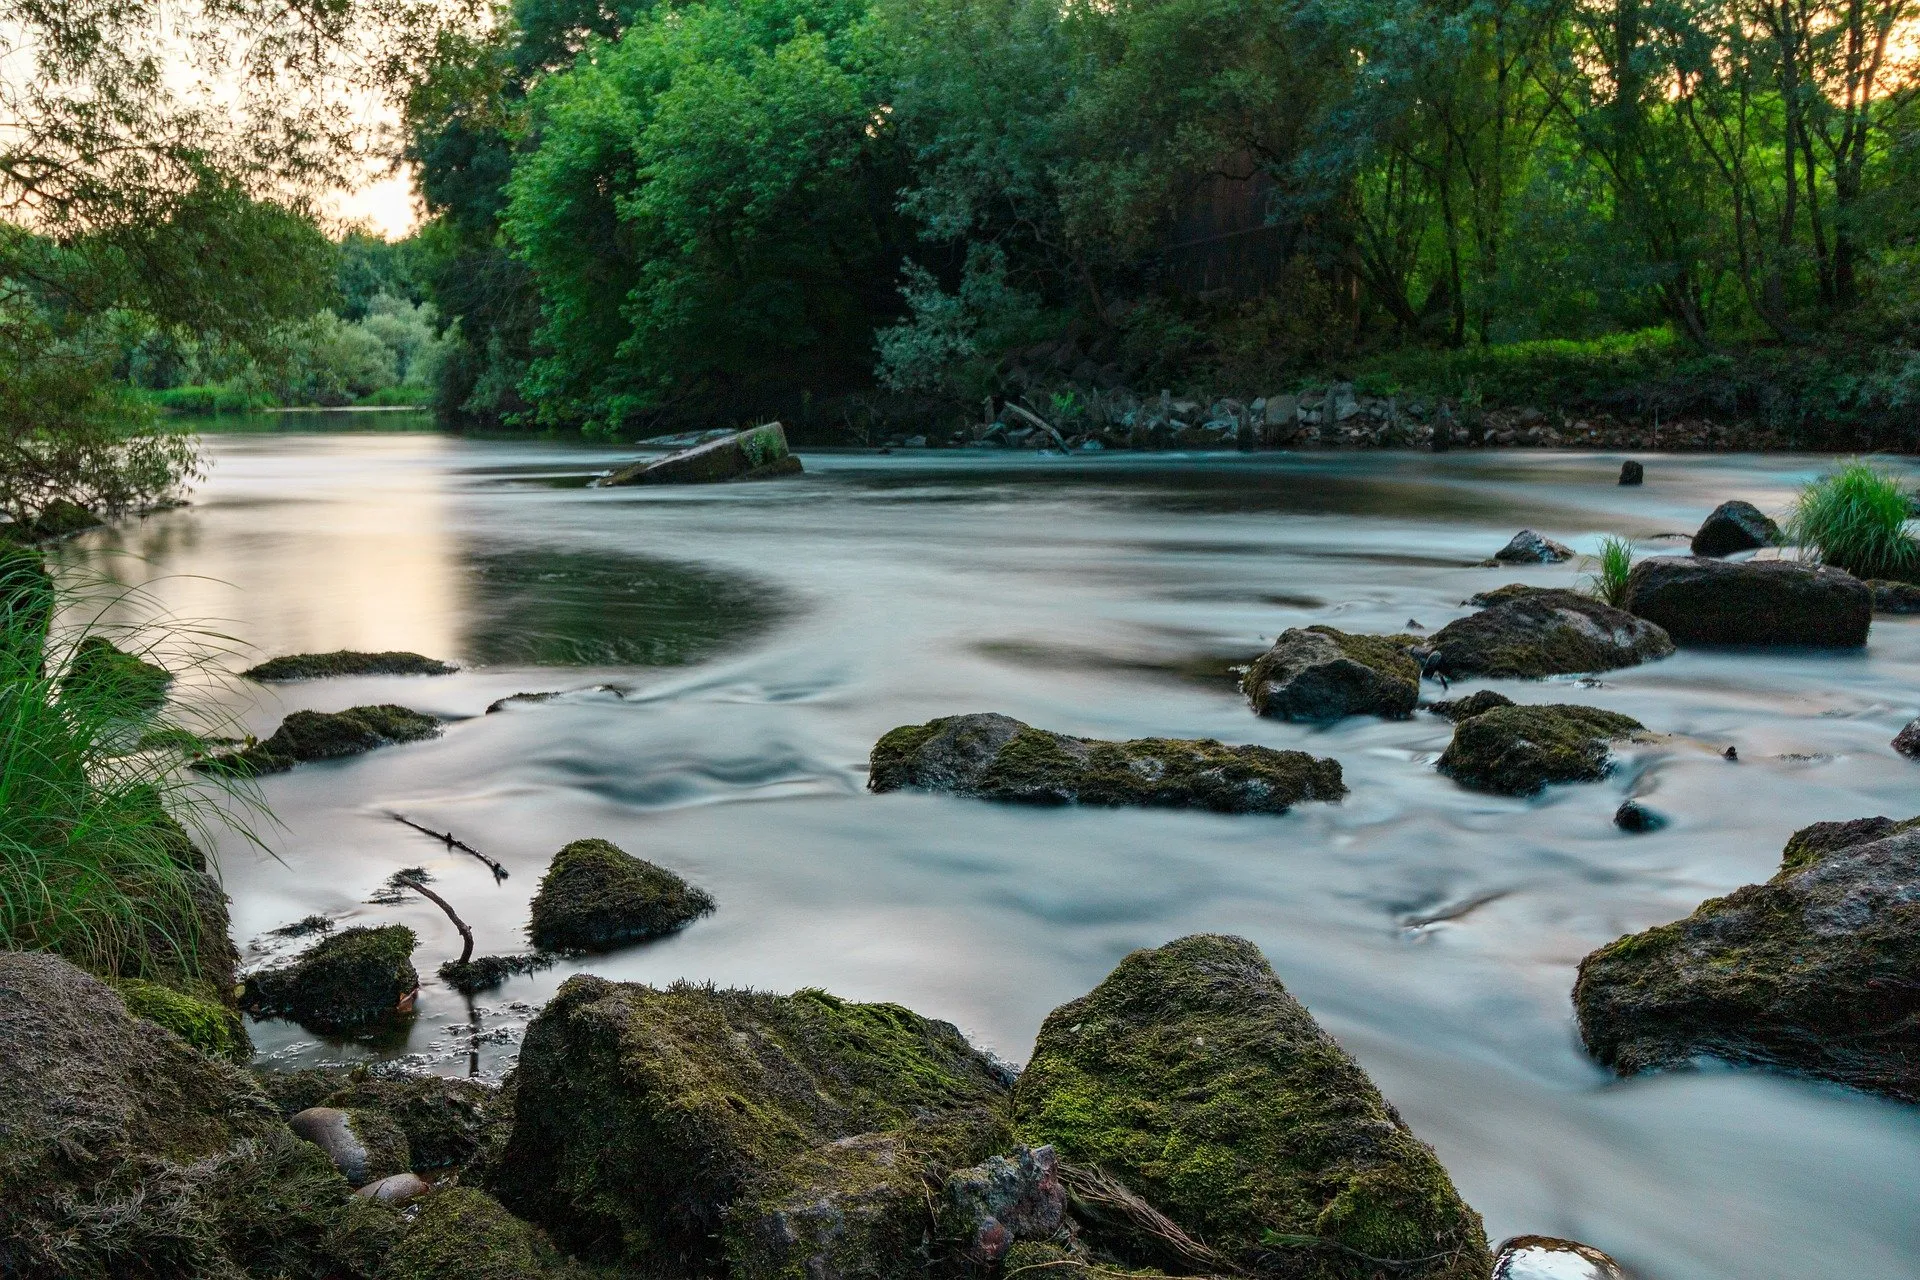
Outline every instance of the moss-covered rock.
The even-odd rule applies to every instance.
[[[463,994],[470,995],[497,988],[516,975],[530,974],[552,966],[559,958],[552,953],[531,952],[506,955],[488,955],[476,957],[469,961],[451,960],[440,964],[436,974],[450,987]]]
[[[1920,818],[1899,822],[1882,817],[1843,823],[1821,823],[1797,832],[1785,846],[1781,870],[1770,880],[1703,903],[1689,918],[1621,938],[1585,957],[1573,992],[1584,1043],[1598,1060],[1624,1074],[1678,1066],[1697,1056],[1790,1069],[1908,1100],[1920,1100],[1920,1024],[1911,992],[1920,984]]]
[[[103,525],[104,521],[92,511],[80,504],[66,499],[54,499],[45,506],[31,522],[30,536],[37,540],[50,541],[60,540]]]
[[[1284,631],[1272,647],[1249,667],[1242,680],[1242,689],[1257,714],[1289,719],[1328,720],[1360,714],[1399,718],[1411,714],[1418,700],[1421,668],[1408,651],[1418,641],[1412,636],[1355,635],[1323,625]]]
[[[1567,704],[1498,707],[1460,721],[1436,767],[1469,788],[1511,795],[1532,795],[1550,784],[1599,780],[1609,771],[1611,744],[1644,731],[1644,726],[1630,717],[1596,708]]]
[[[572,842],[556,853],[533,899],[528,933],[535,947],[555,951],[598,951],[671,933],[716,908],[712,897],[669,870],[632,856],[604,839],[585,839]]]
[[[1473,598],[1483,608],[1440,629],[1425,642],[1430,669],[1451,677],[1541,678],[1554,675],[1616,669],[1667,656],[1675,650],[1672,640],[1658,626],[1579,592],[1514,584]]]
[[[284,1119],[290,1119],[294,1114],[325,1103],[329,1097],[354,1082],[354,1072],[346,1068],[322,1067],[282,1070],[257,1066],[252,1073],[262,1091]]]
[[[404,999],[419,988],[418,975],[410,960],[417,936],[403,925],[353,927],[325,937],[290,963],[250,975],[245,982],[242,1006],[258,1016],[286,1016],[313,1030],[324,1032],[349,1032],[363,1029],[394,1014]]]
[[[458,669],[445,662],[407,651],[369,652],[341,650],[329,652],[280,656],[259,664],[241,673],[246,678],[263,682],[276,682],[339,677],[389,675],[421,675],[434,676],[452,674]]]
[[[498,1090],[476,1080],[431,1076],[377,1076],[362,1074],[324,1096],[320,1104],[353,1112],[375,1112],[391,1120],[404,1136],[410,1155],[409,1167],[417,1171],[463,1166],[474,1154],[489,1122],[489,1109],[497,1098]]]
[[[802,472],[801,461],[791,454],[783,426],[776,421],[702,443],[658,459],[644,460],[620,469],[598,482],[604,486],[705,483],[773,478]]]
[[[114,982],[130,1013],[157,1023],[207,1054],[244,1063],[252,1057],[252,1045],[235,1010],[220,1002],[140,979],[119,979]]]
[[[1015,1123],[1022,1139],[1054,1144],[1066,1165],[1101,1170],[1246,1274],[1360,1280],[1388,1267],[1391,1273],[1482,1280],[1491,1264],[1479,1216],[1462,1202],[1432,1150],[1416,1139],[1359,1067],[1283,987],[1256,947],[1241,938],[1202,935],[1130,954],[1094,991],[1050,1014],[1015,1091]],[[1107,1214],[1095,1203],[1083,1216],[1092,1237],[1139,1261],[1183,1262],[1123,1212]],[[1431,1259],[1415,1272],[1405,1267],[1413,1259]]]
[[[387,1255],[376,1280],[538,1280],[551,1275],[552,1250],[533,1228],[510,1215],[499,1203],[483,1192],[469,1187],[454,1187],[427,1198],[411,1227]]]
[[[318,1106],[298,1112],[287,1121],[292,1132],[324,1151],[350,1185],[358,1187],[410,1169],[410,1150],[404,1133],[390,1117],[375,1111]]]
[[[1119,742],[1084,739],[1040,730],[1000,714],[974,714],[941,718],[922,725],[897,728],[882,737],[871,754],[869,788],[877,793],[913,788],[991,799],[1032,803],[1197,808],[1221,812],[1281,812],[1306,800],[1335,800],[1347,794],[1338,761],[1258,746],[1228,746],[1213,740],[1141,739]]]
[[[857,1004],[811,990],[788,996],[679,984],[664,990],[583,976],[569,980],[528,1028],[512,1089],[513,1127],[489,1162],[489,1186],[509,1208],[546,1228],[574,1251],[649,1275],[706,1276],[722,1265],[723,1232],[744,1251],[748,1203],[767,1207],[837,1168],[864,1179],[880,1164],[882,1151],[909,1165],[920,1158],[917,1134],[890,1141],[861,1137],[952,1123],[961,1131],[945,1152],[967,1149],[976,1128],[994,1128],[1007,1091],[1006,1074],[951,1027],[891,1004]],[[823,1147],[859,1138],[838,1156]],[[980,1134],[988,1149],[1003,1135]]]
[[[1510,698],[1493,690],[1482,689],[1462,698],[1438,701],[1428,704],[1426,709],[1446,719],[1458,722],[1497,708],[1516,705]]]
[[[425,740],[438,736],[443,730],[437,719],[393,704],[359,706],[337,713],[298,711],[288,715],[272,736],[245,750],[212,758],[200,766],[212,770],[226,770],[251,776],[288,770],[300,763],[349,757],[388,745]]]
[[[1872,617],[1875,596],[1866,584],[1838,569],[1784,560],[1729,562],[1704,557],[1654,557],[1637,563],[1629,574],[1624,608],[1660,626],[1679,644],[1782,645],[1852,648],[1865,644]]]
[[[102,636],[87,636],[73,649],[62,678],[64,695],[94,706],[136,716],[156,709],[164,703],[174,677],[162,667],[120,649]]]

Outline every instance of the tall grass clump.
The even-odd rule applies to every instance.
[[[1791,540],[1815,553],[1822,563],[1845,570],[1858,577],[1920,581],[1920,543],[1906,528],[1910,516],[1909,495],[1895,476],[1858,459],[1815,481],[1802,490],[1786,526]]]
[[[1633,552],[1630,540],[1613,536],[1605,536],[1601,541],[1596,571],[1588,578],[1588,591],[1608,605],[1618,608],[1623,606],[1626,595],[1628,578],[1632,565]]]

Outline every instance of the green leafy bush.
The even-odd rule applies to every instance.
[[[1920,581],[1920,544],[1906,528],[1910,513],[1910,495],[1894,475],[1864,462],[1854,461],[1808,485],[1801,493],[1787,525],[1791,540],[1815,552],[1822,562],[1861,577]]]

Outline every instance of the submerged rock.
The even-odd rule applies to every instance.
[[[290,1118],[287,1124],[294,1134],[322,1149],[351,1186],[357,1187],[409,1170],[410,1154],[405,1135],[391,1119],[377,1112],[321,1106],[301,1111]]]
[[[1462,698],[1438,701],[1428,704],[1427,710],[1448,720],[1459,722],[1498,708],[1516,705],[1510,698],[1493,690],[1482,689]]]
[[[536,948],[555,951],[598,951],[671,933],[716,908],[712,897],[671,871],[634,857],[601,838],[574,841],[556,853],[532,902],[529,935]]]
[[[1007,1074],[950,1027],[891,1004],[857,1004],[814,990],[788,996],[679,984],[664,990],[583,976],[570,979],[527,1029],[515,1077],[512,1127],[493,1165],[490,1187],[508,1207],[549,1229],[564,1245],[647,1275],[708,1275],[733,1256],[748,1275],[912,1275],[919,1233],[897,1234],[910,1210],[918,1232],[927,1230],[926,1178],[936,1188],[947,1170],[1004,1150]],[[805,1270],[803,1260],[832,1246],[839,1228],[844,1240],[906,1240],[907,1257],[868,1259],[867,1269]]]
[[[1074,1185],[1089,1235],[1129,1256],[1197,1270],[1358,1280],[1378,1274],[1379,1260],[1428,1259],[1421,1276],[1481,1280],[1492,1266],[1479,1217],[1460,1198],[1433,1152],[1413,1135],[1359,1067],[1281,984],[1257,948],[1241,938],[1202,935],[1130,954],[1094,991],[1050,1014],[1015,1090],[1015,1126],[1024,1141],[1052,1143],[1064,1164],[1099,1174]],[[1209,1266],[1167,1251],[1166,1242],[1126,1209],[1112,1182],[1143,1198],[1218,1259]]]
[[[37,540],[50,541],[63,539],[91,529],[102,527],[105,522],[95,513],[82,505],[66,499],[55,499],[44,507],[31,523],[31,536]]]
[[[458,992],[469,995],[496,988],[515,975],[536,973],[555,964],[558,958],[550,953],[532,952],[507,955],[484,955],[465,962],[453,960],[442,963],[437,972],[442,981]]]
[[[1590,1053],[1622,1074],[1680,1066],[1697,1056],[1790,1069],[1908,1100],[1920,1100],[1920,1027],[1910,995],[1920,974],[1920,817],[1901,822],[1881,817],[1806,827],[1787,841],[1780,870],[1771,880],[1704,903],[1689,918],[1619,939],[1583,959],[1573,994],[1581,1032]]]
[[[357,1112],[376,1113],[391,1121],[403,1135],[410,1155],[408,1167],[416,1170],[449,1168],[465,1164],[475,1153],[491,1119],[491,1109],[498,1100],[498,1090],[476,1080],[431,1076],[364,1076],[350,1077],[324,1096],[320,1105]]]
[[[1644,731],[1644,726],[1630,717],[1592,707],[1568,704],[1499,707],[1459,722],[1436,767],[1466,787],[1495,793],[1522,796],[1535,794],[1549,784],[1596,780],[1608,773],[1611,743]]]
[[[1419,663],[1407,652],[1415,637],[1354,635],[1324,625],[1284,631],[1269,651],[1254,662],[1243,677],[1242,688],[1257,714],[1289,719],[1328,720],[1361,713],[1399,719],[1410,714],[1418,702],[1421,673]]]
[[[1777,560],[1733,563],[1701,557],[1658,557],[1641,561],[1630,571],[1624,608],[1658,625],[1680,644],[1791,645],[1857,647],[1865,644],[1873,609],[1873,593],[1863,582],[1838,569]]]
[[[1605,1253],[1579,1242],[1542,1236],[1521,1236],[1502,1242],[1494,1265],[1493,1280],[1627,1280],[1626,1273]]]
[[[1568,546],[1547,538],[1529,529],[1522,529],[1492,559],[1503,564],[1547,564],[1562,563],[1572,558],[1574,552]]]
[[[510,1215],[496,1200],[479,1190],[465,1186],[447,1189],[427,1198],[404,1237],[389,1251],[374,1280],[538,1280],[542,1276],[563,1274],[554,1264],[559,1261],[550,1245],[533,1228]]]
[[[340,650],[324,653],[300,654],[277,657],[257,665],[241,673],[243,677],[264,682],[291,681],[335,677],[388,675],[424,675],[433,676],[453,674],[458,668],[444,662],[407,651],[368,652]]]
[[[1720,504],[1706,519],[1691,540],[1690,549],[1695,557],[1721,557],[1738,552],[1775,545],[1781,540],[1778,525],[1752,504],[1737,499]]]
[[[1920,586],[1910,583],[1880,579],[1871,579],[1866,581],[1873,594],[1873,608],[1876,613],[1895,615],[1908,615],[1920,613]]]
[[[1213,740],[1142,739],[1118,742],[1083,739],[1037,729],[1006,716],[988,713],[947,717],[890,731],[879,740],[871,754],[869,788],[876,793],[912,788],[983,798],[1049,804],[1070,803],[1200,808],[1220,812],[1284,812],[1293,804],[1309,800],[1336,800],[1346,793],[1338,761],[1259,746],[1227,746]]]
[[[1896,735],[1891,744],[1896,751],[1911,758],[1920,759],[1920,718],[1908,724]]]
[[[802,472],[800,460],[791,454],[782,424],[775,422],[707,441],[660,459],[637,462],[612,473],[598,483],[606,487],[645,484],[680,484],[762,479]]]
[[[1624,486],[1634,486],[1641,485],[1644,481],[1644,464],[1634,460],[1628,460],[1622,463],[1618,484]]]
[[[212,758],[199,766],[214,771],[229,770],[250,776],[287,771],[299,763],[348,757],[388,745],[432,739],[443,731],[438,719],[391,703],[356,707],[337,713],[298,711],[289,714],[271,737],[239,752]]]
[[[410,958],[417,941],[412,929],[397,925],[374,927],[353,927],[328,936],[289,963],[248,976],[242,1005],[257,1016],[285,1016],[319,1032],[349,1032],[363,1029],[395,1013],[420,984]]]
[[[1622,803],[1615,812],[1613,822],[1621,830],[1636,834],[1647,833],[1658,830],[1667,824],[1667,820],[1660,814],[1637,801],[1631,799]]]
[[[123,651],[101,636],[88,636],[77,645],[69,659],[62,681],[64,697],[82,699],[91,706],[136,715],[155,710],[164,703],[174,676],[163,668],[127,651]]]
[[[1580,592],[1514,584],[1473,598],[1485,608],[1445,625],[1425,642],[1430,669],[1452,677],[1542,678],[1547,676],[1618,669],[1667,656],[1675,649],[1672,641],[1660,627]]]

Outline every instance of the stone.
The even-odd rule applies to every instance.
[[[1622,486],[1637,486],[1644,483],[1644,467],[1642,463],[1633,460],[1629,460],[1622,463],[1619,475],[1618,484]]]
[[[829,1246],[837,1224],[854,1240],[899,1239],[906,1197],[916,1200],[914,1251],[929,1214],[923,1176],[937,1189],[946,1170],[974,1163],[1009,1147],[1004,1113],[1010,1073],[970,1046],[956,1029],[893,1004],[856,1004],[813,989],[787,996],[682,983],[662,989],[580,975],[567,981],[527,1029],[514,1079],[512,1120],[487,1184],[508,1208],[549,1230],[558,1242],[588,1258],[648,1275],[709,1275],[734,1257],[733,1275],[806,1275],[799,1261]],[[851,1265],[810,1274],[907,1276],[908,1258],[891,1271],[869,1258],[866,1271]]]
[[[1045,1241],[1059,1233],[1065,1220],[1066,1192],[1060,1177],[1058,1154],[1050,1145],[1033,1148],[1018,1146],[1011,1154],[995,1156],[970,1168],[958,1170],[946,1178],[945,1193],[955,1219],[964,1259],[975,1266],[1000,1264],[1018,1241]]]
[[[1329,720],[1360,714],[1402,719],[1412,713],[1419,699],[1420,666],[1407,650],[1419,641],[1413,636],[1355,635],[1322,625],[1283,631],[1269,651],[1252,663],[1240,684],[1256,714],[1286,719]]]
[[[800,473],[803,469],[799,459],[791,454],[782,424],[774,422],[706,441],[659,459],[639,461],[613,472],[597,483],[604,487],[650,484],[682,484],[764,479]]]
[[[1530,529],[1523,529],[1514,535],[1506,545],[1493,556],[1494,560],[1502,564],[1548,564],[1563,563],[1575,555],[1571,548],[1541,535]]]
[[[446,1189],[426,1198],[408,1231],[390,1251],[375,1274],[375,1280],[531,1280],[568,1274],[550,1243],[536,1230],[511,1215],[494,1198],[475,1188],[462,1186]]]
[[[453,989],[465,995],[472,995],[497,988],[516,975],[529,974],[548,968],[557,962],[557,957],[544,951],[506,955],[487,955],[476,957],[470,961],[450,960],[442,963],[436,971],[440,979]]]
[[[62,678],[62,696],[137,717],[151,712],[164,704],[174,676],[162,667],[120,648],[98,635],[83,638],[69,657]]]
[[[376,1114],[391,1122],[403,1136],[409,1156],[407,1167],[414,1170],[454,1168],[465,1164],[478,1150],[500,1093],[496,1088],[476,1080],[435,1076],[380,1076],[362,1073],[348,1076],[322,1098],[320,1105],[360,1113]]]
[[[1465,720],[1497,708],[1516,705],[1509,697],[1492,690],[1482,689],[1462,698],[1429,703],[1426,709],[1443,718],[1457,722]]]
[[[228,772],[252,776],[288,771],[299,763],[350,757],[389,745],[426,740],[439,736],[443,729],[437,719],[391,703],[356,707],[337,713],[297,711],[287,715],[272,736],[239,752],[213,757],[195,766],[211,772]]]
[[[390,1175],[362,1186],[353,1193],[358,1197],[397,1207],[429,1194],[432,1190],[432,1186],[411,1171]]]
[[[1896,735],[1891,744],[1896,751],[1911,758],[1920,759],[1920,719],[1916,719],[1908,724]]]
[[[409,958],[417,942],[413,931],[402,925],[351,928],[329,935],[288,963],[247,976],[241,1005],[257,1016],[284,1016],[318,1032],[355,1032],[389,1019],[418,988],[419,978]]]
[[[459,669],[445,662],[407,651],[365,652],[339,649],[333,652],[287,655],[271,659],[242,672],[242,677],[262,682],[276,682],[338,677],[393,675],[418,675],[435,676],[452,674]]]
[[[1493,1280],[1628,1280],[1627,1273],[1612,1259],[1601,1251],[1575,1241],[1532,1235],[1512,1238],[1502,1243],[1494,1263]]]
[[[286,1122],[294,1134],[322,1149],[351,1186],[356,1188],[408,1170],[410,1155],[404,1134],[392,1120],[376,1112],[322,1106],[300,1111]]]
[[[1781,541],[1780,530],[1774,521],[1750,503],[1732,499],[1719,505],[1706,519],[1691,540],[1692,555],[1703,557],[1723,557],[1737,552],[1775,545]]]
[[[1616,811],[1613,820],[1615,825],[1624,831],[1637,834],[1652,832],[1666,826],[1666,818],[1635,800],[1630,799],[1622,803]]]
[[[1427,654],[1427,670],[1454,677],[1534,678],[1617,669],[1668,656],[1675,644],[1659,626],[1579,592],[1514,584],[1473,598],[1483,609],[1444,626],[1420,644]]]
[[[716,908],[711,896],[673,872],[632,856],[604,839],[583,839],[568,844],[555,855],[532,902],[529,935],[536,948],[553,951],[594,952],[669,934]]]
[[[1873,608],[1876,613],[1895,615],[1920,614],[1920,586],[1910,583],[1880,579],[1871,579],[1866,581],[1873,594]]]
[[[1677,644],[1796,645],[1823,647],[1858,647],[1865,644],[1873,610],[1873,592],[1863,582],[1838,569],[1777,560],[1732,563],[1704,557],[1657,557],[1640,561],[1629,573],[1623,608],[1662,627]]]
[[[1050,1013],[1014,1092],[1014,1126],[1022,1141],[1056,1148],[1086,1236],[1123,1257],[1214,1274],[1301,1275],[1330,1280],[1363,1280],[1421,1258],[1421,1276],[1481,1280],[1492,1266],[1479,1216],[1462,1201],[1433,1151],[1415,1137],[1361,1069],[1282,985],[1256,946],[1238,937],[1202,935],[1131,953],[1094,991]],[[1205,1259],[1169,1255],[1163,1238],[1125,1206],[1139,1196],[1207,1250]]]
[[[1609,771],[1611,743],[1643,733],[1645,727],[1630,717],[1586,706],[1567,704],[1498,707],[1457,723],[1452,740],[1436,764],[1439,771],[1472,789],[1517,796],[1533,795],[1551,784],[1599,780]]]
[[[1004,715],[987,713],[946,717],[889,731],[873,748],[868,787],[877,794],[910,788],[987,799],[1032,803],[1203,809],[1212,811],[1282,813],[1297,802],[1338,799],[1346,793],[1338,761],[1259,746],[1228,746],[1213,740],[1144,739],[1116,742],[1078,738],[1037,729]]]
[[[1878,817],[1806,827],[1788,839],[1779,871],[1769,880],[1705,902],[1686,919],[1621,938],[1585,957],[1573,992],[1584,1044],[1599,1061],[1624,1075],[1681,1066],[1698,1057],[1791,1070],[1910,1101],[1920,1100],[1920,1026],[1910,994],[1920,973],[1920,817],[1900,822]]]

